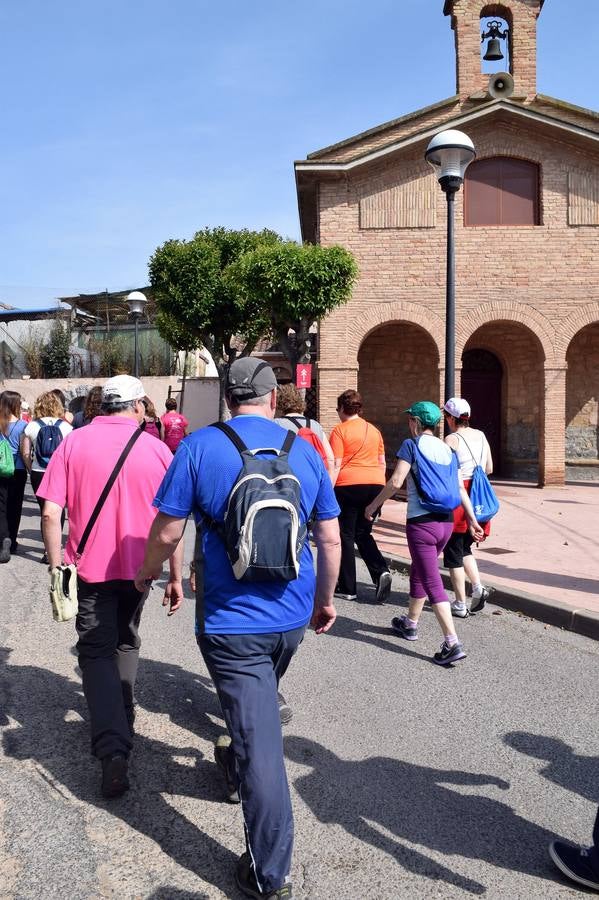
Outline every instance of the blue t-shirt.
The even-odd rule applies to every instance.
[[[24,469],[25,465],[21,456],[20,449],[20,443],[21,437],[28,423],[20,419],[15,422],[8,423],[6,436],[12,449],[15,465],[15,469]]]
[[[448,521],[452,518],[451,514],[433,513],[422,504],[412,472],[409,472],[407,479],[408,508],[406,516],[407,520],[423,517],[440,521]],[[447,465],[451,460],[452,451],[450,447],[434,435],[424,433],[418,438],[418,448],[425,457],[433,461]],[[399,450],[396,454],[397,458],[408,462],[418,476],[418,467],[414,439],[410,438],[404,440]]]
[[[244,583],[235,578],[223,541],[214,529],[202,526],[203,574],[198,571],[198,579],[203,581],[196,606],[196,632],[215,634],[252,634],[284,632],[306,625],[312,615],[315,585],[315,576],[310,543],[306,540],[301,555],[298,579],[288,582]],[[228,497],[242,467],[241,455],[228,437],[217,428],[205,427],[193,433],[181,442],[153,503],[164,514],[181,518],[193,513],[198,524],[202,521],[202,510],[215,521],[223,521]],[[306,523],[311,515],[317,520],[337,518],[339,510],[331,483],[320,457],[309,443],[297,437],[289,454],[289,465],[300,481],[301,497],[301,522]],[[264,416],[240,415],[228,422],[249,448],[281,448],[286,435],[285,430]]]

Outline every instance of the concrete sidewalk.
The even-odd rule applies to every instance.
[[[531,483],[496,481],[494,486],[502,507],[492,523],[490,536],[475,552],[484,583],[495,588],[492,602],[599,640],[599,484],[571,484],[541,489]],[[386,503],[374,531],[377,542],[395,569],[410,565],[405,533],[406,502],[392,500]]]

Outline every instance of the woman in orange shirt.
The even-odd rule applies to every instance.
[[[365,518],[364,511],[385,483],[385,459],[383,439],[379,430],[361,417],[362,403],[360,394],[353,390],[347,390],[338,397],[337,410],[341,423],[334,427],[330,437],[330,442],[335,459],[335,492],[341,511],[339,518],[341,542],[341,564],[337,587],[336,596],[350,600],[357,599],[354,544],[356,545],[376,587],[376,600],[382,603],[388,598],[391,587],[391,573],[371,534],[373,523]]]

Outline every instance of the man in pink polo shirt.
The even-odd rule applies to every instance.
[[[96,504],[122,452],[144,416],[144,388],[138,379],[125,375],[109,379],[103,387],[101,412],[87,428],[76,430],[54,451],[37,494],[45,500],[42,523],[50,570],[61,563],[61,511],[66,505],[69,515],[69,533],[64,555],[66,563],[77,562],[79,608],[76,625],[79,638],[77,648],[84,692],[90,713],[92,751],[102,762],[102,791],[105,797],[118,797],[128,789],[127,765],[132,743],[134,715],[134,687],[141,643],[138,628],[146,594],[135,590],[134,577],[142,562],[148,533],[157,511],[151,504],[173,457],[168,447],[143,432],[133,445],[102,508],[79,560],[76,551]],[[182,602],[181,570],[182,544],[170,559],[170,579],[165,596],[172,614]]]

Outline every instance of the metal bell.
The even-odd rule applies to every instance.
[[[486,53],[483,58],[487,61],[498,61],[504,58],[501,48],[499,39],[490,37]]]

